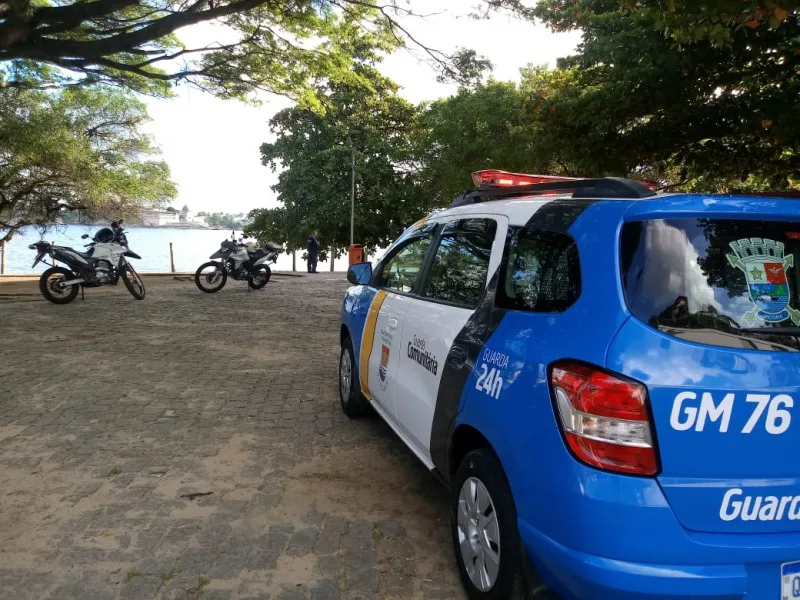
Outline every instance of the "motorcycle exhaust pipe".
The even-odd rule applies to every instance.
[[[77,279],[65,281],[61,284],[65,287],[74,285],[82,283],[86,281],[85,277],[84,279]]]

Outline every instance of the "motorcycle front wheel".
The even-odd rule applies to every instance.
[[[146,292],[144,284],[140,276],[131,265],[126,263],[122,268],[120,275],[126,288],[135,299],[140,300],[144,299]]]
[[[41,294],[49,301],[55,304],[67,304],[73,301],[77,297],[79,285],[64,285],[65,280],[75,279],[74,275],[70,270],[60,267],[51,267],[43,272],[39,281],[39,286]]]
[[[200,266],[195,273],[195,283],[200,290],[206,293],[214,293],[220,290],[225,286],[227,279],[227,274],[223,266],[219,262],[211,261]]]
[[[256,290],[263,288],[269,282],[271,275],[271,269],[266,265],[258,265],[249,275],[247,280],[250,288]]]

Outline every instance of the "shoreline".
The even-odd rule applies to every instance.
[[[143,229],[164,229],[187,230],[229,231],[234,229],[205,226],[195,224],[177,225],[179,224],[160,225],[125,224],[125,231],[130,228]],[[50,227],[63,227],[67,226],[86,227],[106,227],[109,225],[103,221],[99,223],[59,223],[51,225]],[[242,231],[239,227],[236,231]]]
[[[31,273],[27,274],[8,274],[0,275],[0,284],[5,283],[36,281],[40,279],[41,274]],[[138,274],[148,278],[152,277],[194,277],[196,272],[143,272]],[[299,271],[272,271],[272,276],[277,277],[294,277],[301,278],[306,277],[306,273]],[[343,271],[335,271],[332,273],[346,273]]]

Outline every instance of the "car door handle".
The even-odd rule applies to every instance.
[[[446,363],[453,368],[457,369],[461,369],[464,365],[468,357],[468,351],[465,347],[458,345],[454,345],[449,352]]]
[[[398,324],[398,320],[394,317],[390,317],[387,324],[390,329],[394,329],[397,328]]]

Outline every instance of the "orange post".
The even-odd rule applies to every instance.
[[[349,265],[352,265],[364,262],[364,253],[363,246],[358,244],[352,244],[349,248]]]

